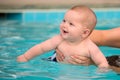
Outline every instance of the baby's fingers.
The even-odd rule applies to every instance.
[[[23,56],[25,55],[21,55],[17,57],[17,62],[27,62],[27,59]]]

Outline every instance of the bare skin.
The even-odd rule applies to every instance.
[[[111,69],[118,73],[120,73],[120,67],[110,66]]]
[[[120,48],[120,38],[119,34],[120,32],[120,28],[112,28],[114,29],[104,30],[94,30],[90,36],[89,35],[90,38],[96,45],[101,46],[108,46],[113,47]],[[72,60],[71,64],[75,64],[88,65],[93,64],[93,63],[89,58],[80,56],[78,55],[73,55],[71,56]],[[64,59],[64,56],[60,51],[56,50],[57,54],[58,52],[57,57],[60,62],[61,61]]]
[[[69,63],[73,62],[70,57],[72,56],[70,55],[79,55],[90,58],[93,60],[97,67],[98,66],[100,68],[109,68],[108,62],[107,61],[105,57],[98,47],[94,44],[88,36],[90,35],[94,28],[97,22],[96,17],[93,11],[89,8],[85,6],[78,5],[73,7],[69,10],[67,11],[61,24],[60,25],[60,34],[56,36],[34,46],[27,51],[23,54],[17,57],[17,61],[20,62],[26,62],[37,56],[54,49],[57,49],[63,53],[64,53],[65,58],[60,62],[65,63]],[[58,58],[57,60],[59,61]]]
[[[119,37],[120,30],[120,26],[119,28],[115,28],[107,30],[94,30],[90,36],[90,39],[99,46],[107,46],[120,48],[120,35]],[[98,36],[99,36],[99,37],[98,38]]]
[[[108,46],[113,47],[120,48],[120,38],[119,34],[120,32],[120,28],[118,27],[119,28],[115,28],[107,30],[94,30],[90,36],[90,38],[96,45],[101,46]],[[92,60],[89,58],[78,55],[72,55],[71,58],[72,58],[70,63],[72,64],[85,65],[90,65],[94,64]],[[58,53],[56,57],[57,57],[59,61],[62,61],[64,58],[64,56],[60,51],[56,50],[57,54]],[[115,71],[115,72],[120,73],[120,67],[111,66],[109,67]]]

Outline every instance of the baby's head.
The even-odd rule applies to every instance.
[[[77,11],[76,12],[81,16],[81,18],[80,22],[82,26],[88,28],[90,30],[90,34],[95,27],[97,22],[97,21],[95,13],[88,7],[83,5],[78,5],[73,7],[69,10]]]
[[[71,9],[67,11],[64,17],[63,21],[60,26],[61,34],[64,38],[69,38],[70,40],[81,39],[81,40],[87,38],[90,34],[94,28],[96,24],[97,20],[96,21],[96,17],[93,11],[89,8],[85,6],[77,5],[79,6],[75,6],[71,8]]]

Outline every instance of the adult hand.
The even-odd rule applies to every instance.
[[[72,55],[70,61],[67,61],[72,64],[82,65],[86,66],[94,64],[92,60],[90,58],[79,55]]]
[[[69,57],[71,58],[68,62],[71,64],[84,65],[89,65],[94,64],[92,60],[90,58],[79,55],[73,55]],[[57,55],[56,53],[56,55],[57,61],[62,62],[64,60],[65,56],[57,49],[56,50]]]
[[[62,51],[61,53],[57,48],[56,50],[57,55],[56,53],[56,55],[57,61],[62,62],[65,58],[63,54],[62,55]]]

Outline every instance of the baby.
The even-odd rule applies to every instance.
[[[88,37],[91,33],[96,25],[97,19],[96,21],[96,17],[93,11],[89,8],[85,6],[81,5],[78,5],[71,8],[71,9],[67,11],[61,24],[60,25],[60,34],[57,35],[41,43],[34,46],[22,55],[18,56],[17,61],[20,62],[24,62],[28,61],[33,58],[46,52],[54,49],[58,49],[60,51],[64,54],[65,58],[62,62],[63,63],[69,63],[70,59],[71,60],[70,56],[74,54],[76,54],[87,57],[91,58],[94,62],[99,68],[108,68],[109,66],[107,61],[105,57],[101,51],[99,49]]]

